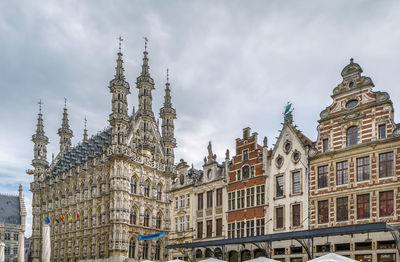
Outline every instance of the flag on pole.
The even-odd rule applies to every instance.
[[[72,219],[72,217],[70,213],[68,213],[68,220],[71,221]]]
[[[64,222],[64,220],[62,215],[61,213],[59,219],[60,217],[60,221]]]
[[[76,219],[79,219],[79,214],[77,210],[76,213]]]
[[[55,217],[55,220],[58,224],[59,222],[59,221],[57,217]]]
[[[44,220],[48,225],[50,222],[50,221],[49,217],[45,217],[47,218]]]

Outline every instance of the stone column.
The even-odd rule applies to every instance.
[[[19,232],[18,241],[18,262],[24,262],[25,249],[24,244],[24,232]]]
[[[4,262],[5,257],[4,250],[5,244],[2,242],[0,242],[0,262]]]
[[[42,262],[50,262],[50,254],[51,250],[50,241],[50,228],[49,224],[43,224],[42,231],[43,232],[42,239]]]

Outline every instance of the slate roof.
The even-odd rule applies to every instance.
[[[106,151],[108,147],[111,143],[111,128],[107,128],[107,129],[101,132],[87,140],[79,144],[71,149],[67,152],[59,159],[58,159],[56,164],[51,168],[49,176],[54,176],[72,168],[93,158],[100,155]]]
[[[20,208],[20,201],[18,196],[1,195],[0,193],[0,223],[9,224],[20,225],[21,223]]]

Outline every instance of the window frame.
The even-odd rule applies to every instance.
[[[349,217],[349,210],[348,203],[349,205],[348,197],[346,196],[344,197],[336,198],[336,221],[339,222],[343,222],[348,221]]]
[[[276,217],[275,229],[279,230],[280,229],[284,229],[284,207],[282,206],[275,208],[275,219]]]
[[[329,185],[329,170],[328,165],[323,165],[325,166],[320,166],[317,168],[318,174],[318,189],[325,188],[327,188]]]
[[[370,156],[366,156],[362,157],[356,158],[356,170],[357,182],[359,182],[366,181],[370,179]]]
[[[393,177],[394,171],[394,155],[393,151],[388,152],[378,154],[379,160],[379,178],[382,178]],[[385,157],[383,160],[382,157],[385,156]]]
[[[349,168],[348,162],[346,159],[345,161],[337,162],[336,165],[336,185],[344,185],[348,184],[348,166]]]
[[[349,127],[346,130],[346,145],[349,146],[355,145],[358,144],[358,126],[354,125]]]
[[[318,224],[325,224],[329,223],[329,200],[321,200],[317,202],[317,208],[318,216],[317,220]]]
[[[357,205],[356,209],[357,213],[357,219],[369,219],[370,217],[370,194],[368,193],[366,194],[361,194],[357,195]],[[364,200],[368,199],[368,201],[366,201]],[[363,214],[362,216],[360,215]]]

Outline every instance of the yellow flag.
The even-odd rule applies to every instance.
[[[68,220],[72,220],[72,217],[70,213],[67,215],[69,215]]]

